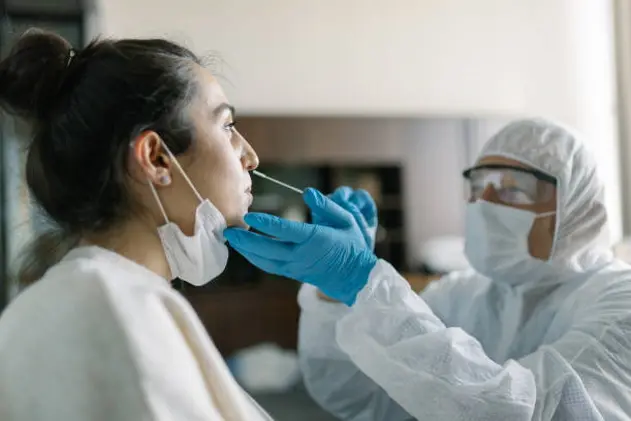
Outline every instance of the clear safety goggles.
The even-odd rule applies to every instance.
[[[495,197],[502,202],[515,205],[531,205],[548,202],[554,195],[557,182],[556,178],[537,170],[501,165],[483,165],[464,170],[463,175],[468,181],[468,200],[475,201],[484,198],[488,188],[494,189],[488,193],[491,197]]]

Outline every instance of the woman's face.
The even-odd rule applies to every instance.
[[[201,81],[199,103],[191,106],[191,115],[196,137],[191,148],[186,154],[186,161],[183,167],[202,197],[210,200],[224,216],[229,226],[242,225],[244,216],[252,203],[251,182],[250,172],[258,167],[259,161],[255,151],[235,127],[234,109],[229,103],[219,83],[206,69],[198,67]]]
[[[250,171],[258,166],[258,158],[254,150],[235,128],[234,109],[229,103],[220,85],[210,72],[198,66],[196,70],[198,81],[198,95],[190,105],[189,111],[194,135],[190,149],[175,157],[195,188],[203,199],[209,199],[224,216],[229,226],[244,226],[243,218],[252,202]],[[191,236],[194,230],[195,212],[199,204],[199,200],[177,167],[161,150],[161,159],[169,163],[163,168],[159,168],[155,177],[158,194],[170,220],[178,224],[184,233]],[[170,178],[168,185],[160,185],[160,173],[166,169]],[[154,146],[160,148],[159,144]]]

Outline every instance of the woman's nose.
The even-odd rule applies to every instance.
[[[244,150],[244,152],[242,160],[244,168],[248,171],[255,170],[259,165],[259,160],[258,156],[255,151],[249,143],[244,137],[239,134],[242,138]]]

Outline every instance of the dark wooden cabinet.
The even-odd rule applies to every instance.
[[[209,289],[199,288],[186,288],[183,292],[198,314],[222,355],[228,357],[237,351],[264,342],[273,342],[286,349],[296,349],[298,328],[299,308],[297,301],[298,283],[290,280],[269,276],[265,276],[255,283],[231,287],[223,285],[218,288]],[[224,283],[229,284],[229,278]]]

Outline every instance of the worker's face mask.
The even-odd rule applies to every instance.
[[[196,210],[195,217],[194,233],[190,237],[184,234],[178,225],[170,221],[159,198],[153,183],[149,182],[150,187],[158,204],[165,221],[164,225],[157,228],[171,272],[172,278],[179,278],[195,286],[201,286],[211,281],[224,271],[228,258],[228,250],[223,234],[227,224],[225,218],[215,206],[207,199],[202,198],[173,155],[165,145],[168,154],[191,188],[200,202]]]
[[[555,214],[551,212],[540,214],[483,201],[478,201],[467,204],[466,215],[466,230],[465,253],[472,267],[480,273],[496,281],[504,281],[508,283],[518,282],[530,274],[536,276],[532,271],[546,266],[546,262],[533,258],[529,251],[528,238],[535,219]]]

